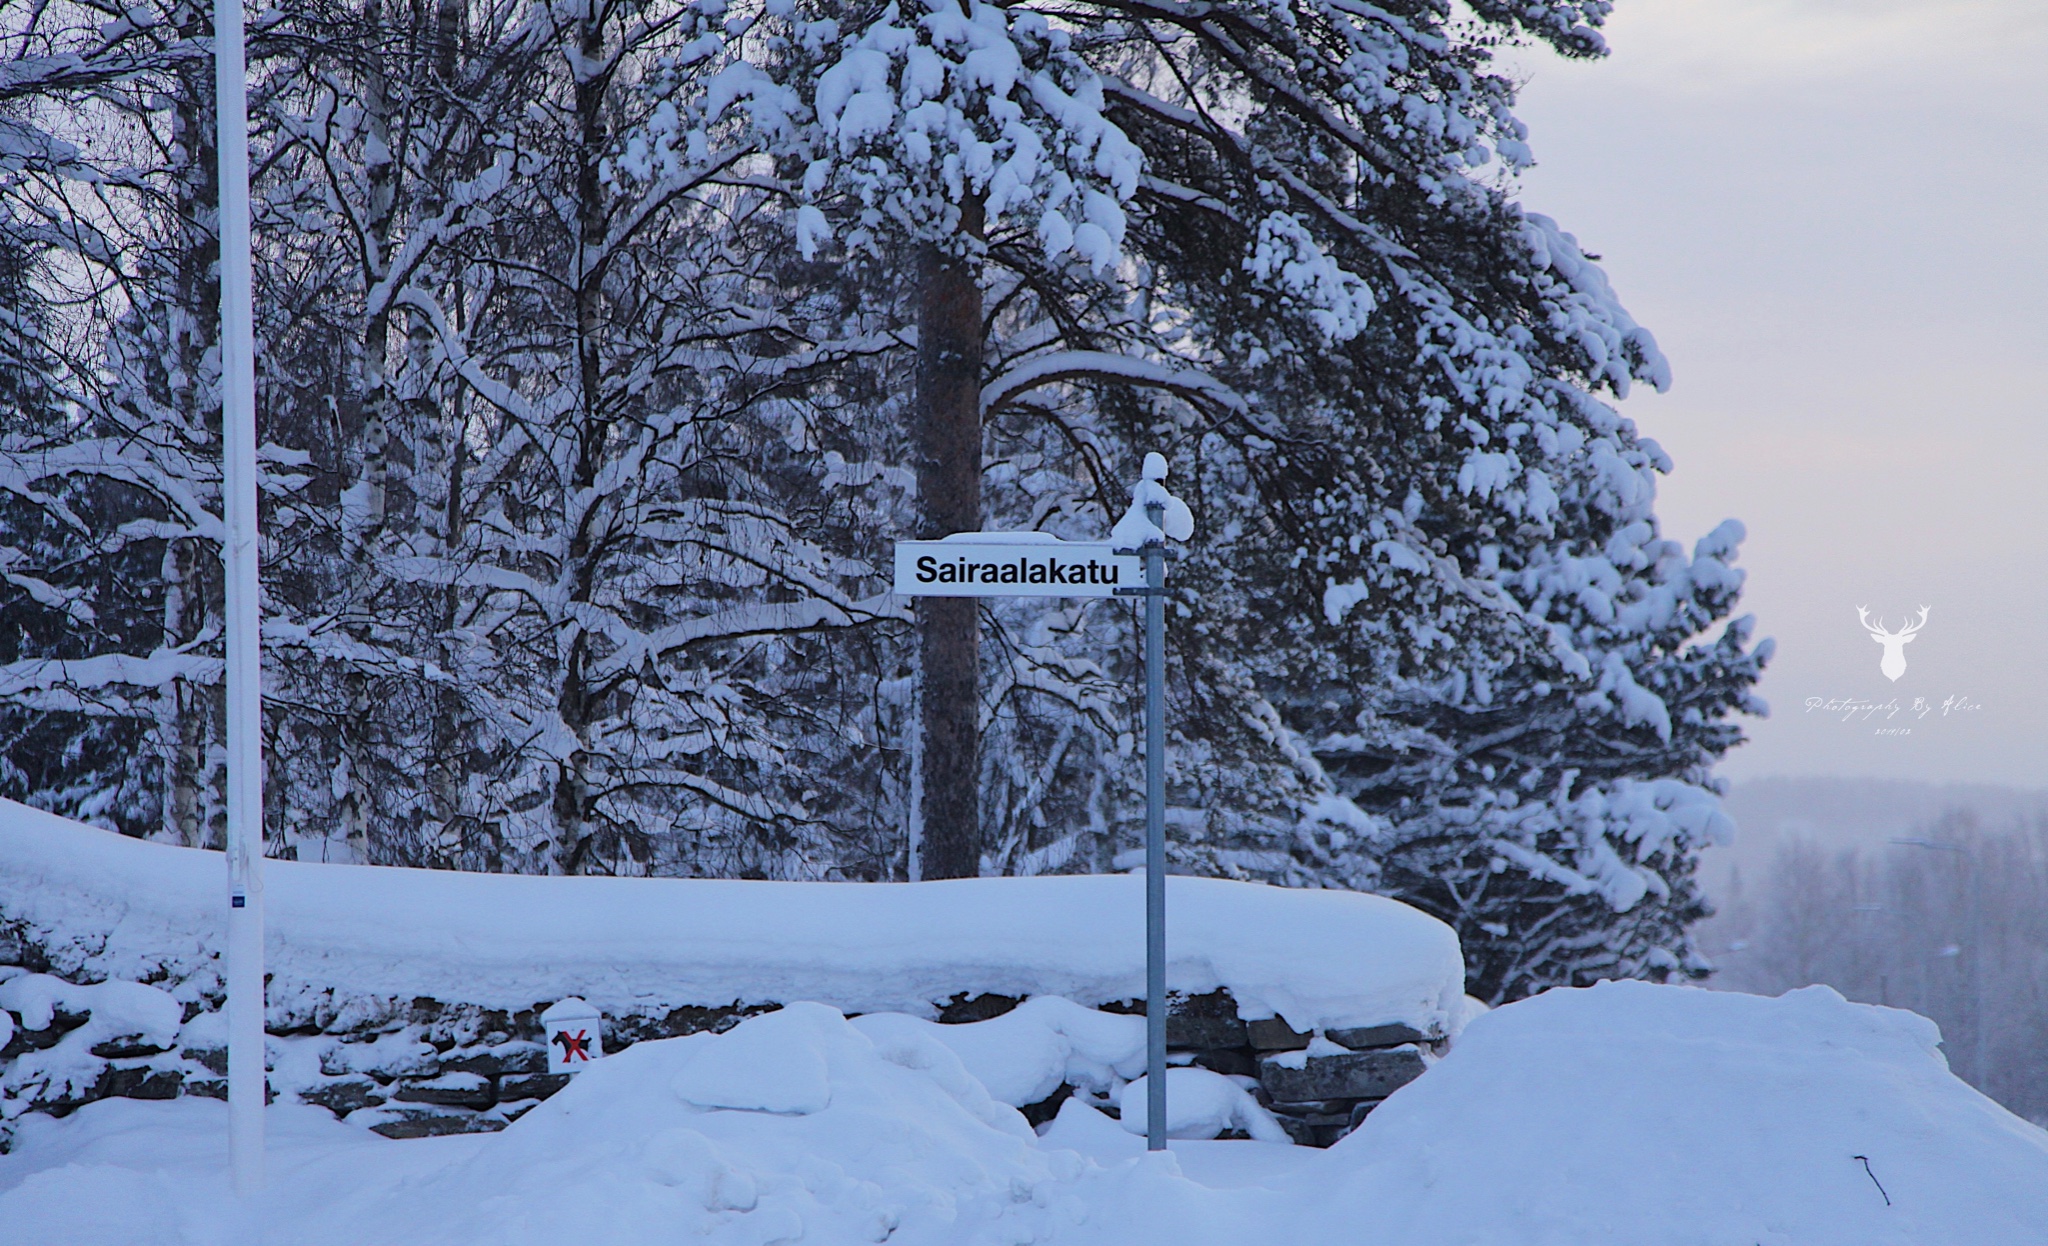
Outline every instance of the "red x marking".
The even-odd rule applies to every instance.
[[[557,1031],[550,1041],[563,1047],[561,1059],[565,1063],[580,1059],[587,1062],[590,1058],[588,1047],[589,1037],[587,1031],[579,1030],[572,1036],[566,1031]]]

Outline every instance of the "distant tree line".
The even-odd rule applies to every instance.
[[[1737,877],[1707,933],[1720,987],[1774,994],[1812,984],[1830,985],[1853,1000],[1913,1010],[1939,1023],[1950,1068],[1982,1091],[2038,1123],[2048,1123],[2048,821],[1987,828],[1972,811],[1956,808],[1913,834],[1872,849],[1828,849],[1797,837],[1782,845],[1767,875]]]
[[[1147,450],[1164,451],[1201,527],[1174,575],[1170,838],[1177,870],[1396,894],[1455,925],[1478,993],[1495,1000],[1604,976],[1698,976],[1696,851],[1723,830],[1711,785],[1769,648],[1737,617],[1736,523],[1686,549],[1660,536],[1652,504],[1666,456],[1605,401],[1669,373],[1576,241],[1512,196],[1530,154],[1494,49],[1507,40],[1598,56],[1603,0],[1390,4],[728,0],[284,0],[251,20],[250,49],[262,457],[267,831],[275,855],[468,869],[856,879],[1120,869],[1143,824],[1129,608],[1058,600],[910,605],[887,591],[890,541],[971,527],[1104,534]],[[223,835],[216,181],[208,2],[50,0],[0,15],[0,792],[133,834],[207,846]]]

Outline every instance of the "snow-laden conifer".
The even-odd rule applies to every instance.
[[[1489,63],[1489,40],[1514,23],[1572,55],[1596,53],[1603,6],[1524,5],[1460,25],[1429,4],[1372,9],[1307,2],[1253,6],[1138,6],[1155,26],[1103,22],[1099,41],[1127,64],[1111,116],[1149,157],[1128,246],[1151,263],[1153,320],[1173,325],[1172,347],[1243,396],[1242,414],[1182,423],[1208,506],[1233,517],[1187,568],[1189,661],[1203,689],[1187,802],[1207,812],[1182,852],[1204,868],[1390,891],[1457,925],[1480,993],[1496,998],[1590,977],[1698,971],[1682,929],[1702,905],[1691,879],[1696,850],[1723,830],[1709,768],[1739,736],[1729,715],[1761,708],[1747,692],[1768,649],[1751,649],[1746,619],[1701,642],[1734,607],[1739,524],[1716,531],[1690,555],[1657,533],[1654,478],[1671,464],[1602,398],[1670,381],[1666,361],[1571,236],[1511,200],[1512,174],[1530,159],[1508,81]]]
[[[475,868],[902,877],[938,774],[973,797],[974,872],[1114,869],[1140,824],[1132,628],[1117,604],[1016,600],[952,618],[947,649],[968,696],[924,696],[933,649],[883,591],[888,541],[941,524],[1104,536],[1144,453],[1164,450],[1203,533],[1176,571],[1172,850],[1187,870],[1391,891],[1456,922],[1488,996],[1598,975],[1685,971],[1695,849],[1720,830],[1710,783],[1765,651],[1736,620],[1735,527],[1685,551],[1657,530],[1654,481],[1670,464],[1608,401],[1669,371],[1576,240],[1513,198],[1530,147],[1491,49],[1506,37],[1597,55],[1605,3],[1248,3],[710,3],[475,5],[280,5],[252,29],[273,845],[279,850]],[[61,128],[5,130],[6,201],[77,286],[51,324],[71,411],[43,449],[125,501],[92,538],[140,567],[118,577],[137,625],[117,636],[82,632],[58,683],[149,738],[132,763],[162,806],[140,820],[203,843],[216,819],[217,535],[207,99],[199,8],[167,0],[109,25],[51,5],[2,88],[75,129],[133,139],[81,178]],[[37,799],[101,783],[60,748]],[[939,757],[924,748],[937,706],[980,748]],[[50,544],[10,568],[49,586],[67,556]],[[10,660],[10,702],[29,714],[47,686]],[[968,448],[935,473],[930,432],[946,426]]]
[[[958,4],[732,10],[728,96],[772,152],[786,230],[807,253],[833,244],[886,320],[888,240],[941,238],[978,256],[988,302],[984,482],[990,524],[1078,529],[1107,521],[1114,468],[1164,440],[1193,468],[1217,532],[1185,570],[1179,851],[1189,868],[1395,890],[1458,922],[1493,995],[1606,972],[1661,974],[1685,963],[1692,853],[1720,827],[1707,779],[1761,659],[1740,622],[1710,646],[1693,642],[1733,608],[1737,528],[1719,531],[1690,558],[1655,532],[1654,476],[1670,465],[1599,397],[1670,379],[1665,360],[1573,238],[1508,195],[1531,153],[1489,49],[1501,36],[1541,38],[1566,55],[1597,55],[1605,4],[1482,6],[1458,22],[1435,4],[1358,7],[1301,0],[1247,5],[1079,4],[989,12]],[[1107,865],[1134,812],[1112,679],[1036,749],[985,713],[1001,753],[983,771],[1000,788],[1007,758],[1066,760],[1080,737],[1095,761],[1085,806],[1047,806],[1042,775],[1020,793],[1041,826],[1016,837],[986,818],[1001,869]],[[1124,143],[1137,153],[1137,189],[1108,186],[1097,201],[1121,260],[1089,247],[1063,265],[1065,232],[1032,225],[1034,176],[1059,113],[1017,89],[1016,63],[1091,105],[1084,134],[1116,134],[1116,163],[1090,165],[1101,144],[1069,143],[1059,177],[1126,171]],[[1117,633],[1069,608],[1008,607],[1035,643],[999,647],[996,707],[1024,681],[1041,693],[1127,672]],[[979,196],[991,216],[970,238],[958,236],[959,204]],[[1001,73],[965,68],[979,50]]]

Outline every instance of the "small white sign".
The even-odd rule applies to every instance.
[[[968,533],[937,541],[901,541],[895,546],[894,591],[900,595],[956,597],[1017,596],[1111,597],[1121,589],[1142,588],[1145,581],[1141,557],[1116,554],[1110,542],[1069,542],[1035,533]]]
[[[571,996],[560,1001],[542,1013],[541,1020],[546,1036],[549,1072],[556,1074],[578,1072],[603,1056],[601,1033],[602,1017],[598,1010],[579,998]]]

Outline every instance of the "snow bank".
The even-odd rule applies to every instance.
[[[645,1042],[601,1062],[500,1134],[389,1143],[299,1106],[272,1108],[271,1185],[257,1205],[271,1246],[523,1246],[556,1243],[856,1246],[864,1242],[1223,1246],[1252,1242],[1456,1243],[1471,1246],[2038,1246],[2048,1219],[2048,1135],[1997,1108],[1946,1072],[1931,1024],[1910,1014],[1850,1004],[1821,987],[1775,999],[1624,983],[1550,994],[1481,1016],[1431,1074],[1395,1094],[1351,1137],[1326,1151],[1251,1141],[1177,1141],[1169,1155],[1144,1156],[1142,1140],[1072,1099],[1038,1137],[976,1077],[930,1025],[850,1023],[829,1007],[797,1004],[715,1035]],[[188,1246],[260,1238],[228,1222],[224,1105],[197,1099],[163,1103],[99,1101],[62,1120],[31,1120],[0,1164],[0,1238],[81,1246]],[[1226,1096],[1195,1093],[1189,1107],[1212,1112]]]
[[[180,1005],[165,992],[144,984],[120,980],[81,985],[70,983],[50,975],[26,974],[0,981],[0,1008],[19,1018],[23,1029],[45,1030],[59,1010],[89,1017],[85,1025],[72,1032],[90,1043],[125,1037],[141,1038],[158,1047],[168,1047],[177,1040],[183,1019]]]
[[[972,1227],[999,1241],[1026,1242],[1044,1235],[1058,1185],[1081,1175],[1080,1156],[1043,1150],[1019,1113],[994,1101],[942,1044],[902,1036],[876,1044],[829,1007],[801,1004],[749,1020],[727,1034],[644,1043],[598,1064],[465,1165],[380,1200],[333,1228],[336,1240],[448,1242],[616,1242],[703,1240],[716,1243],[929,1241]]]
[[[982,879],[904,885],[489,875],[379,867],[273,862],[265,865],[272,1012],[291,1011],[322,993],[520,1009],[575,993],[608,1012],[822,999],[846,1011],[926,1014],[956,994],[1057,995],[1086,1005],[1144,996],[1143,879],[1133,875]],[[1228,988],[1245,1020],[1279,1016],[1297,1029],[1405,1023],[1425,1030],[1441,1028],[1461,1005],[1463,966],[1455,935],[1444,924],[1392,900],[1348,892],[1299,890],[1178,876],[1169,880],[1169,989],[1193,994]],[[164,968],[184,999],[214,988],[225,917],[225,869],[219,854],[133,840],[0,800],[0,916],[32,926],[61,970],[136,980]]]
[[[1934,1023],[1904,1011],[1852,1004],[1827,987],[1810,987],[1776,999],[1630,982],[1549,993],[1478,1016],[1432,1073],[1394,1095],[1330,1153],[1344,1158],[1350,1175],[1331,1197],[1331,1211],[1374,1223],[1388,1241],[1446,1241],[1475,1246],[1516,1243],[1809,1246],[2035,1246],[2048,1238],[2048,1134],[2017,1118],[1949,1074]]]
[[[1042,1148],[1021,1114],[994,1101],[945,1046],[909,1031],[876,1043],[824,1005],[798,1004],[744,1022],[729,1033],[646,1042],[599,1062],[486,1146],[385,1142],[338,1125],[323,1131],[302,1115],[287,1116],[265,1203],[268,1242],[314,1246],[593,1243],[705,1242],[711,1246],[766,1246],[777,1242],[838,1243],[1047,1240],[1084,1210],[1071,1188],[1092,1165],[1073,1151]],[[223,1204],[215,1171],[194,1172],[184,1155],[207,1152],[216,1112],[184,1113],[185,1137],[163,1124],[174,1117],[111,1104],[93,1104],[65,1122],[36,1123],[15,1156],[0,1161],[0,1224],[28,1240],[129,1246],[214,1239]],[[157,1134],[143,1155],[121,1143],[132,1131]],[[391,1167],[392,1148],[418,1155],[408,1172]],[[30,1168],[39,1159],[61,1159],[61,1167]],[[138,1173],[151,1157],[165,1169]]]

